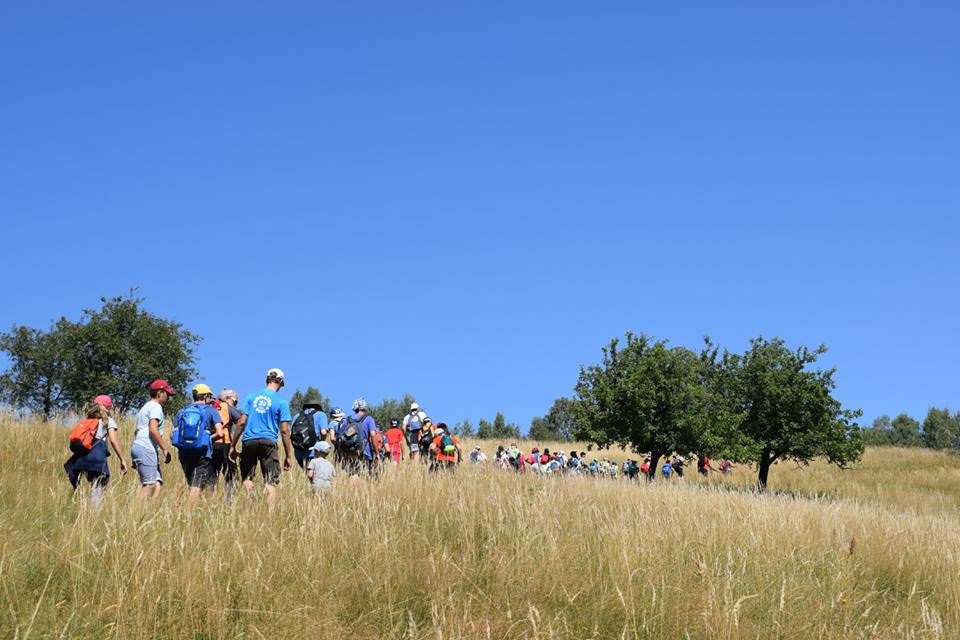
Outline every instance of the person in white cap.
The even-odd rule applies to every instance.
[[[425,420],[427,415],[420,407],[418,403],[415,402],[410,405],[409,413],[403,417],[403,428],[407,441],[410,452],[411,461],[418,458],[420,448],[419,444],[421,437],[421,429]]]
[[[282,435],[285,455],[282,468],[289,471],[294,457],[290,434],[291,413],[288,402],[277,393],[285,384],[284,371],[273,367],[266,373],[266,387],[259,392],[251,394],[246,398],[244,412],[247,416],[246,424],[239,428],[232,446],[231,458],[237,460],[237,442],[243,443],[240,455],[240,473],[245,489],[252,490],[254,486],[252,479],[258,464],[264,477],[268,503],[273,504],[276,498],[276,488],[279,484],[281,471],[278,450],[278,435]]]

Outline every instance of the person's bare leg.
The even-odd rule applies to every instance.
[[[268,507],[272,509],[275,503],[276,499],[276,487],[268,483],[265,486],[266,496]]]
[[[200,491],[201,491],[199,487],[190,487],[188,499],[188,504],[194,504],[200,496]]]

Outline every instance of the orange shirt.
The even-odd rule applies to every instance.
[[[441,442],[444,436],[436,436],[433,440],[432,444],[436,452],[436,460],[441,461],[456,462],[457,458],[457,453],[447,454],[443,453]],[[459,448],[459,442],[455,436],[451,435],[450,437]]]

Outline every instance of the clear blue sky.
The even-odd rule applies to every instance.
[[[0,11],[0,201],[8,275],[1,284],[0,326],[41,324],[137,286],[153,312],[176,319],[204,337],[198,366],[209,384],[252,391],[269,366],[285,368],[291,388],[314,383],[339,404],[412,392],[434,417],[451,421],[489,417],[498,409],[523,426],[574,386],[579,365],[599,360],[601,346],[630,328],[696,347],[703,335],[739,351],[756,333],[830,347],[844,404],[865,409],[864,421],[905,410],[921,417],[929,405],[960,407],[958,318],[960,211],[960,4],[872,2],[836,3],[474,3],[219,3],[198,10],[193,3],[6,3]]]

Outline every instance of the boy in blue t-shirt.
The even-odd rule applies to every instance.
[[[192,391],[193,405],[189,405],[177,413],[174,423],[174,429],[179,428],[182,416],[195,405],[201,405],[203,412],[203,428],[207,435],[204,444],[198,448],[179,448],[178,457],[186,479],[190,488],[190,502],[195,501],[198,497],[201,489],[211,489],[215,487],[216,477],[212,468],[212,436],[222,440],[222,420],[218,412],[210,404],[215,395],[207,384],[196,384]]]

